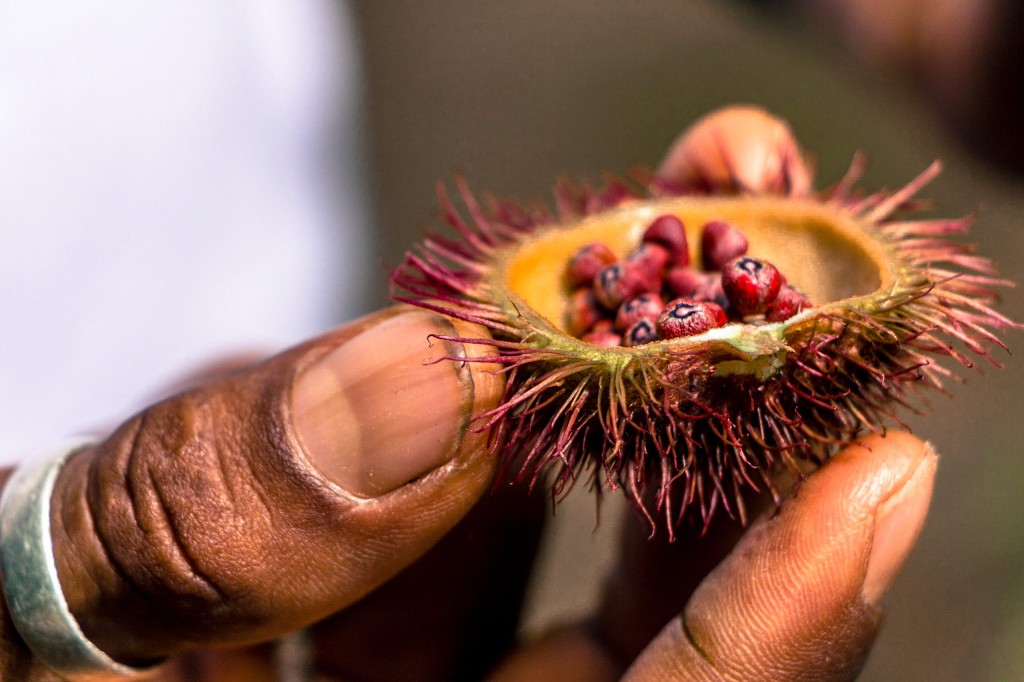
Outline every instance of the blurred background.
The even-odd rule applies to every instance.
[[[1017,139],[1002,132],[994,104],[988,121],[974,112],[953,115],[954,106],[929,87],[930,78],[949,84],[971,79],[966,62],[931,75],[869,47],[884,42],[879,33],[910,31],[885,14],[881,29],[863,25],[848,33],[840,2],[822,3],[812,12],[784,3],[682,1],[633,3],[524,0],[515,3],[421,2],[355,2],[364,65],[375,234],[381,268],[377,302],[384,303],[386,265],[395,265],[436,214],[434,183],[461,171],[477,189],[527,200],[549,197],[552,183],[560,174],[591,177],[657,162],[675,136],[694,119],[720,105],[742,101],[761,105],[789,120],[799,139],[817,160],[820,186],[838,179],[857,150],[865,151],[871,163],[863,187],[898,187],[939,157],[946,172],[923,192],[943,215],[979,214],[973,239],[982,253],[995,257],[1004,276],[1024,283],[1024,179],[1005,165],[1024,164],[1024,158],[995,158],[986,150],[1011,147]],[[936,395],[931,416],[911,419],[915,432],[933,442],[942,456],[932,510],[920,544],[891,595],[884,628],[863,677],[868,680],[1024,680],[1024,422],[1020,395],[1024,385],[1024,362],[999,351],[995,356],[1007,369],[970,373],[951,400]],[[557,514],[530,598],[529,628],[587,613],[613,550],[614,522],[608,513],[595,533],[592,499],[579,489]],[[1010,290],[1000,310],[1024,320],[1024,298]],[[1024,349],[1024,333],[1008,333],[1010,348]],[[1010,73],[1017,63],[1005,60],[997,71]],[[984,130],[964,131],[967,119]]]
[[[838,179],[858,149],[871,159],[863,187],[899,187],[939,157],[947,169],[925,192],[943,216],[978,212],[972,240],[1011,279],[1024,283],[1024,197],[1020,20],[1017,0],[651,0],[647,2],[520,0],[516,2],[259,0],[241,4],[186,0],[128,8],[113,0],[96,0],[87,10],[59,7],[46,13],[0,2],[0,256],[0,403],[8,456],[58,433],[111,422],[191,365],[239,346],[279,347],[387,303],[387,271],[435,220],[434,183],[462,172],[475,188],[525,200],[546,199],[557,176],[591,177],[657,163],[671,141],[692,121],[718,106],[740,102],[760,105],[785,118],[817,161],[820,186]],[[1007,369],[970,373],[951,401],[936,395],[932,415],[910,421],[942,454],[932,512],[918,548],[890,597],[886,621],[864,680],[1024,680],[1024,422],[1019,394],[1024,386],[1024,361],[996,351]],[[552,524],[528,599],[527,631],[588,614],[613,554],[617,509],[609,504],[596,531],[592,498],[581,490],[570,496]],[[1011,289],[1000,310],[1024,321],[1024,297]],[[1010,332],[1010,348],[1024,349],[1024,333]]]

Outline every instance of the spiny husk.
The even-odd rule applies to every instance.
[[[968,352],[999,366],[987,352],[991,343],[1005,348],[993,330],[1019,326],[991,308],[996,288],[1010,284],[995,277],[990,261],[971,254],[971,248],[946,237],[968,230],[971,218],[914,221],[898,217],[915,193],[940,170],[937,163],[901,190],[858,196],[852,191],[862,165],[857,158],[843,181],[811,198],[772,198],[772,202],[803,202],[855,225],[886,262],[882,288],[871,293],[822,304],[785,322],[686,339],[626,348],[599,348],[569,336],[508,288],[503,269],[518,250],[552,229],[571,229],[587,216],[621,207],[628,212],[681,195],[646,175],[607,181],[601,189],[562,182],[556,188],[556,211],[489,198],[482,207],[460,178],[455,180],[470,220],[463,219],[439,185],[443,217],[457,236],[431,235],[392,275],[394,299],[481,324],[495,336],[460,342],[492,346],[495,352],[473,361],[499,363],[508,382],[501,405],[481,418],[478,428],[492,428],[494,448],[502,450],[505,475],[535,483],[543,471],[554,468],[553,494],[558,498],[582,478],[597,490],[622,487],[651,522],[663,517],[669,532],[686,517],[707,523],[717,508],[745,520],[743,496],[746,489],[774,489],[775,474],[783,468],[799,475],[803,462],[821,463],[837,445],[848,442],[864,431],[880,431],[900,422],[895,407],[921,411],[927,405],[920,388],[943,390],[943,381],[957,376],[932,358],[949,355],[966,368],[974,366]]]

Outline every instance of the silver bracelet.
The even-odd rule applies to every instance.
[[[2,570],[4,595],[12,621],[28,648],[46,665],[59,675],[74,682],[139,676],[151,672],[153,668],[133,668],[114,661],[87,639],[69,609],[61,588],[54,558],[50,528],[50,502],[55,481],[64,462],[76,452],[89,445],[92,441],[77,440],[64,443],[47,457],[30,460],[16,470],[8,481],[0,499],[0,566]]]

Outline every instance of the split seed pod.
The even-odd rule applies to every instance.
[[[937,162],[901,190],[863,196],[852,191],[861,166],[856,160],[846,178],[820,194],[736,192],[735,187],[677,191],[649,176],[632,184],[614,180],[602,189],[557,187],[557,212],[491,199],[483,207],[460,179],[456,182],[470,219],[465,219],[440,189],[441,207],[455,236],[431,235],[393,274],[393,298],[489,327],[494,339],[459,339],[465,343],[490,345],[494,352],[470,361],[501,363],[507,387],[501,405],[481,418],[479,428],[492,428],[494,446],[504,460],[503,476],[535,483],[546,470],[553,469],[553,495],[560,496],[581,478],[595,489],[621,488],[654,526],[660,517],[669,532],[686,519],[707,523],[717,508],[745,520],[742,495],[750,489],[771,489],[778,470],[798,471],[805,462],[821,463],[839,444],[898,423],[897,406],[920,407],[922,388],[939,389],[956,374],[935,360],[945,355],[970,368],[969,353],[996,364],[989,354],[991,344],[1006,348],[994,331],[1019,325],[992,309],[996,288],[1010,284],[994,277],[991,263],[948,236],[966,231],[971,219],[914,221],[901,212],[907,203],[939,170]],[[636,247],[653,219],[670,213],[685,224],[692,260],[699,262],[700,226],[719,219],[737,227],[750,241],[749,253],[773,263],[814,305],[782,321],[734,322],[699,334],[623,347],[590,343],[567,332],[566,321],[573,294],[565,284],[565,264],[584,244],[605,244],[622,260]]]

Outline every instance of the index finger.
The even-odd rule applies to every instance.
[[[701,583],[680,616],[671,621],[631,668],[625,679],[648,682],[681,679],[705,680],[790,679],[852,680],[863,666],[880,622],[882,601],[918,537],[929,505],[937,458],[930,446],[907,434],[895,432],[886,437],[872,436],[845,448],[791,495],[776,514],[751,528],[727,559]]]

